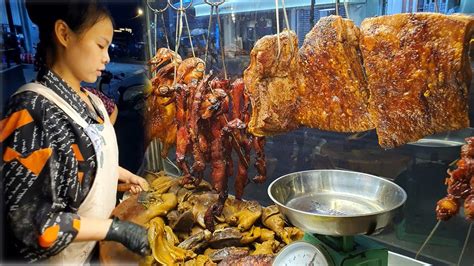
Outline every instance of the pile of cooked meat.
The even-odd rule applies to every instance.
[[[359,30],[352,21],[338,16],[330,16],[321,19],[307,35],[301,48],[297,51],[297,40],[294,33],[285,31],[279,35],[267,36],[258,41],[252,51],[250,64],[244,73],[245,84],[250,95],[253,111],[249,125],[249,131],[258,136],[263,136],[286,132],[301,126],[339,132],[360,132],[375,128],[382,148],[393,148],[435,133],[468,127],[468,90],[471,79],[471,69],[468,55],[469,43],[472,34],[474,19],[468,16],[431,13],[415,13],[411,14],[400,14],[364,19]],[[276,44],[279,37],[281,47],[279,52]]]
[[[212,190],[212,185],[203,180],[198,184],[181,185],[184,177],[176,178],[168,176],[162,173],[149,173],[144,177],[150,180],[150,189],[147,193],[146,201],[142,203],[147,208],[137,213],[136,209],[143,209],[134,197],[130,198],[128,202],[123,202],[121,211],[115,214],[120,215],[129,214],[128,219],[148,228],[148,238],[152,254],[141,258],[140,265],[266,265],[270,265],[275,255],[286,245],[303,237],[304,232],[296,227],[288,226],[284,218],[280,213],[276,205],[262,207],[257,201],[242,201],[232,197],[226,198],[222,213],[217,218],[218,222],[213,231],[207,229],[206,219],[207,211],[220,196]],[[123,246],[114,242],[102,243],[108,246],[103,250],[114,250],[118,249],[130,254]]]

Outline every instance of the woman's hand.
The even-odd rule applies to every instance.
[[[105,240],[115,241],[121,243],[130,250],[142,256],[148,255],[151,253],[147,235],[147,230],[143,227],[139,225],[132,222],[126,221],[120,221],[118,218],[114,218],[106,235]]]
[[[130,187],[130,192],[134,194],[137,194],[143,191],[147,191],[149,189],[149,185],[147,181],[143,178],[139,176],[132,174],[129,179],[129,181],[128,183],[132,184],[131,189]]]
[[[140,193],[140,192],[144,191],[148,191],[149,187],[149,185],[147,181],[143,178],[139,176],[134,174],[127,170],[121,167],[119,167],[119,181],[123,182],[127,184],[131,184],[130,188],[130,192],[134,194]]]

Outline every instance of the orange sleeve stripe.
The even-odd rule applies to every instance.
[[[20,153],[19,153],[13,149],[7,146],[4,152],[3,157],[4,162],[9,162],[21,156]]]
[[[52,153],[52,149],[50,148],[46,148],[35,151],[27,157],[25,158],[20,158],[18,159],[20,163],[36,175],[40,175],[39,174],[50,157]]]
[[[77,231],[79,231],[80,230],[81,222],[79,219],[73,219],[73,228]]]
[[[78,144],[72,144],[71,147],[74,153],[75,157],[77,161],[84,161],[84,158],[78,146]]]
[[[39,245],[44,248],[47,248],[53,245],[56,240],[57,240],[59,231],[60,228],[58,224],[52,226],[47,228],[39,238]]]
[[[81,184],[83,179],[84,173],[83,172],[78,172],[78,179]]]
[[[8,117],[0,121],[0,142],[2,142],[16,130],[16,129],[21,127],[32,122],[34,120],[33,119],[27,110],[21,110],[16,112],[15,112]]]

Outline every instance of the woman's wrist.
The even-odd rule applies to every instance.
[[[119,166],[119,181],[127,183],[132,183],[132,179],[134,175],[129,171]]]
[[[74,241],[96,241],[105,239],[105,237],[109,229],[113,219],[101,219],[85,217],[81,217],[80,228],[76,237]]]

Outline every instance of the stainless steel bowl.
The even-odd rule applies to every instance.
[[[268,189],[269,196],[277,205],[281,213],[294,225],[307,232],[335,236],[345,236],[363,234],[372,234],[379,231],[389,224],[393,217],[406,201],[407,196],[405,191],[399,186],[392,182],[379,177],[363,173],[338,170],[313,170],[293,173],[280,177],[271,183]]]

